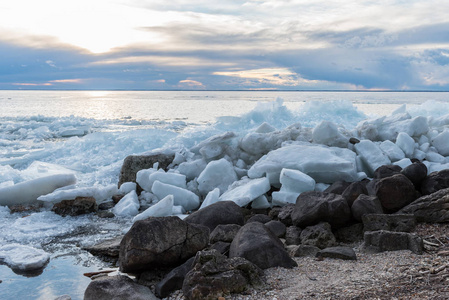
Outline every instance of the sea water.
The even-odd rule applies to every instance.
[[[266,92],[248,91],[223,92],[211,91],[156,91],[0,91],[0,187],[6,186],[35,178],[47,174],[72,172],[77,176],[79,187],[100,186],[117,183],[119,171],[124,158],[129,155],[142,153],[158,148],[188,148],[212,135],[230,131],[242,134],[253,129],[263,122],[267,122],[278,129],[282,129],[298,121],[305,127],[312,127],[324,120],[332,121],[350,130],[359,122],[370,117],[387,115],[405,103],[410,114],[436,117],[449,113],[449,93],[429,92]],[[68,294],[74,299],[82,299],[84,290],[90,280],[81,274],[110,266],[81,249],[99,241],[122,234],[130,227],[130,220],[118,218],[110,220],[100,219],[95,216],[69,217],[64,218],[46,210],[33,213],[11,213],[4,207],[0,207],[0,244],[17,243],[43,249],[51,254],[50,263],[39,276],[27,277],[15,273],[5,266],[0,266],[0,299],[51,299],[63,294]]]

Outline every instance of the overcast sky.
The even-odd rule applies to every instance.
[[[0,5],[0,89],[192,89],[229,90],[247,89],[310,90],[334,89],[351,90],[449,90],[449,0],[382,0],[374,1],[352,0],[259,0],[239,1],[189,0],[1,0]]]

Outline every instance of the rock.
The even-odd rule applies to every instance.
[[[133,155],[126,157],[123,163],[120,173],[118,185],[119,189],[123,183],[128,182],[136,182],[136,173],[141,170],[146,169],[152,168],[155,163],[159,163],[159,168],[166,170],[167,168],[172,162],[174,158],[174,154],[164,154],[160,154],[146,155]],[[139,185],[140,191],[142,190]]]
[[[356,138],[352,137],[349,139],[349,143],[353,144],[353,145],[361,142],[360,141],[360,140]]]
[[[241,257],[235,257],[228,259],[223,255],[214,250],[198,252],[195,258],[193,269],[187,273],[182,288],[184,296],[188,300],[216,299],[219,297],[227,296],[231,293],[240,293],[248,289],[249,286],[258,286],[262,284],[262,280],[263,272],[256,265]]]
[[[255,214],[257,215],[253,215],[246,223],[255,222],[259,222],[263,224],[267,223],[267,222],[271,221],[271,219],[268,215],[260,214]]]
[[[114,213],[110,212],[112,211],[101,210],[103,211],[99,211],[95,214],[100,218],[111,218],[115,217]]]
[[[77,197],[73,200],[63,200],[60,202],[53,205],[52,211],[62,216],[76,216],[84,214],[92,213],[97,211],[97,206],[95,198],[91,197]]]
[[[209,231],[206,227],[188,223],[183,221],[177,217],[151,217],[147,219],[136,221],[128,232],[124,236],[120,245],[120,252],[119,263],[121,272],[136,272],[151,269],[156,267],[175,266],[181,264],[207,246],[209,241]]]
[[[149,288],[138,284],[128,277],[119,275],[121,276],[103,276],[91,282],[85,291],[84,296],[84,300],[121,300],[125,299],[142,300],[156,300],[159,298],[156,298]]]
[[[428,195],[436,192],[442,189],[444,189],[449,188],[449,169],[445,169],[438,172],[434,172],[428,175],[421,183],[421,193],[424,195]]]
[[[283,209],[285,207],[289,206],[289,205],[293,205],[294,208],[294,204],[289,204],[287,205],[282,207],[274,207],[269,211],[268,216],[273,220],[277,220],[278,218],[278,216],[282,208]]]
[[[341,195],[345,190],[347,188],[348,188],[351,183],[352,182],[341,181],[343,180],[338,180],[333,183],[327,188],[323,192],[337,194]]]
[[[306,245],[311,245],[322,249],[334,246],[336,245],[336,239],[332,232],[330,224],[325,222],[322,222],[316,225],[307,227],[302,231],[300,236],[301,240],[301,244]]]
[[[214,249],[218,251],[218,252],[227,256],[228,256],[230,248],[231,243],[219,241],[210,246],[209,249]]]
[[[116,203],[118,203],[118,200],[115,204],[114,201],[107,201],[105,202],[104,202],[98,205],[98,210],[108,210],[113,208]]]
[[[428,172],[426,165],[420,162],[416,162],[412,164],[403,169],[401,172],[404,175],[412,182],[417,190],[419,190],[422,182],[427,176],[427,170]]]
[[[417,197],[417,193],[413,184],[408,178],[401,174],[397,174],[392,176],[381,179],[374,183],[372,194],[377,196],[380,201],[382,206],[386,212],[395,212],[414,201]]]
[[[242,208],[233,202],[231,201],[220,201],[202,209],[191,214],[183,220],[188,223],[193,224],[197,224],[202,225],[208,227],[212,232],[215,228],[215,227],[221,224],[233,224],[244,225],[244,216]]]
[[[366,186],[368,182],[364,181],[357,181],[359,182],[354,182],[349,185],[344,191],[342,194],[343,198],[346,199],[346,200],[348,204],[351,208],[354,202],[357,198],[358,197],[363,194],[367,195],[368,193],[366,187]]]
[[[444,223],[449,222],[449,188],[440,190],[432,194],[423,196],[419,198],[407,206],[397,212],[399,214],[413,214],[418,222],[437,223]]]
[[[300,235],[302,230],[299,227],[295,226],[290,226],[286,228],[285,241],[286,239],[286,245],[299,245],[301,241]]]
[[[280,238],[286,235],[286,227],[282,222],[273,220],[272,221],[265,223],[265,226],[271,231],[278,237]]]
[[[288,204],[285,206],[281,207],[277,216],[278,220],[285,224],[286,226],[290,226],[294,224],[293,223],[291,217],[295,207],[295,204]],[[273,208],[272,212],[274,210]]]
[[[238,231],[240,230],[241,226],[237,224],[221,224],[216,227],[210,234],[210,242],[211,244],[215,243],[219,241],[231,243]]]
[[[353,216],[356,221],[361,222],[362,220],[363,215],[370,214],[383,214],[383,209],[381,204],[379,200],[376,196],[370,196],[361,194],[356,200],[355,200],[351,208],[351,211]]]
[[[229,257],[244,257],[262,269],[279,266],[281,267],[290,268],[297,266],[296,262],[291,259],[285,250],[281,241],[264,225],[258,222],[252,222],[243,226],[239,231],[231,244],[229,255]]]
[[[288,249],[290,256],[295,257],[315,257],[316,255],[320,250],[319,248],[314,246],[308,245],[295,245],[293,246],[289,246]]]
[[[355,252],[352,248],[348,247],[343,247],[339,246],[341,247],[330,247],[322,250],[317,253],[316,256],[318,258],[330,258],[346,260],[357,260],[357,257]]]
[[[364,226],[364,231],[377,231],[382,230],[398,232],[411,232],[415,229],[416,225],[416,220],[413,214],[398,214],[367,214],[362,217],[363,222]]]
[[[374,175],[373,178],[376,179],[380,179],[390,177],[397,174],[400,174],[402,169],[400,166],[396,165],[382,165],[374,171]]]
[[[410,233],[400,232],[394,232],[381,230],[379,231],[375,231],[365,232],[364,237],[364,248],[369,252],[397,251],[398,250],[410,250],[416,254],[422,254],[424,246],[422,238]]]
[[[181,289],[186,275],[193,267],[193,263],[196,257],[192,257],[183,264],[175,268],[166,275],[155,287],[155,294],[159,297],[164,298],[169,296],[171,292]]]
[[[299,227],[304,227],[316,224],[323,221],[330,223],[333,228],[341,227],[348,223],[352,218],[351,211],[345,199],[340,195],[329,193],[311,191],[313,192],[307,192],[300,194],[297,200],[295,208],[292,214],[292,218],[293,224]]]
[[[119,256],[120,248],[120,244],[123,237],[124,236],[120,236],[112,239],[105,240],[93,246],[89,247],[84,247],[83,249],[87,250],[87,251],[96,256],[111,258],[118,258]]]
[[[363,238],[363,224],[361,223],[357,223],[349,226],[340,228],[335,231],[334,234],[337,240],[338,241],[346,243],[352,243],[361,241]]]

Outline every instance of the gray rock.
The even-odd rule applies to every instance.
[[[157,267],[177,266],[184,262],[188,259],[207,246],[209,241],[209,230],[205,227],[187,223],[176,217],[151,217],[144,220],[136,221],[128,232],[124,236],[120,245],[119,265],[122,272],[135,272],[147,270]]]
[[[437,223],[444,223],[449,222],[449,188],[440,190],[430,195],[426,195],[419,198],[407,206],[397,212],[399,214],[413,214],[418,222]]]
[[[355,200],[351,208],[351,211],[353,216],[356,221],[361,222],[362,220],[363,215],[370,214],[383,214],[383,209],[381,204],[379,200],[376,196],[370,196],[361,194],[356,200]]]
[[[184,219],[187,223],[194,224],[202,225],[208,227],[212,232],[219,224],[233,224],[244,225],[244,214],[242,208],[235,203],[231,201],[220,201],[215,203],[193,213]]]
[[[449,169],[445,169],[438,172],[433,172],[426,177],[421,183],[421,193],[424,195],[429,195],[443,189],[449,188]]]
[[[123,183],[128,182],[136,182],[136,173],[141,170],[146,169],[152,168],[155,163],[159,162],[159,168],[166,169],[172,162],[174,158],[174,154],[154,154],[150,155],[133,155],[126,157],[121,168],[118,185],[119,188]],[[139,187],[141,192],[140,185]]]
[[[325,222],[322,222],[316,225],[307,227],[302,231],[300,236],[301,240],[301,244],[306,245],[311,245],[322,249],[334,246],[336,245],[336,238],[332,232],[330,224]]]
[[[330,258],[346,260],[357,260],[357,257],[355,252],[352,248],[339,246],[340,247],[331,247],[324,249],[320,251],[316,254],[316,257],[321,258]]]
[[[211,244],[215,243],[219,241],[230,243],[231,243],[238,231],[240,230],[241,226],[236,224],[221,224],[216,227],[210,234],[210,242]]]
[[[228,256],[230,248],[231,243],[219,241],[213,244],[209,247],[210,250],[214,249],[218,251],[220,253],[224,255]]]
[[[400,173],[402,169],[400,166],[396,165],[382,165],[374,171],[374,175],[373,178],[376,179],[381,179],[393,176],[393,175],[400,174]]]
[[[281,207],[277,217],[279,221],[280,221],[286,225],[286,226],[290,226],[293,225],[292,219],[291,218],[291,214],[293,213],[295,206],[295,204],[288,204],[282,207]]]
[[[251,286],[260,286],[263,282],[263,271],[255,265],[242,257],[227,258],[214,250],[209,251],[202,251],[198,252],[195,258],[193,269],[187,273],[182,288],[185,299],[190,300],[217,299],[219,297],[227,296],[231,293],[240,293],[246,290]]]
[[[422,254],[424,246],[422,238],[410,233],[400,232],[395,232],[380,230],[382,231],[375,231],[365,232],[364,237],[364,247],[367,252],[380,252],[389,251],[406,250],[410,250],[416,254]]]
[[[351,184],[350,182],[342,181],[336,181],[324,190],[325,193],[331,193],[341,195],[347,187]]]
[[[299,227],[304,227],[317,224],[320,222],[326,222],[330,223],[332,227],[338,228],[343,226],[351,221],[352,217],[351,211],[345,199],[340,195],[330,193],[310,191],[302,193],[298,196],[294,210],[292,214],[292,218],[293,224]]]
[[[392,176],[381,179],[375,182],[374,187],[373,185],[372,195],[377,196],[382,206],[386,212],[395,212],[414,201],[418,195],[412,182],[408,178],[401,174],[397,174]]]
[[[259,222],[263,224],[264,224],[268,222],[272,220],[271,219],[268,215],[260,214],[256,214],[249,218],[246,223],[255,222]]]
[[[60,202],[53,205],[52,211],[62,216],[76,216],[96,212],[98,208],[96,202],[95,198],[91,197],[77,197],[73,200],[63,200]]]
[[[277,221],[273,220],[266,223],[265,224],[266,227],[274,233],[277,237],[281,238],[285,236],[286,232],[286,227],[281,221]]]
[[[404,175],[413,183],[415,187],[419,190],[420,187],[423,180],[426,179],[427,175],[427,170],[428,172],[426,165],[421,162],[416,162],[404,168],[401,172]]]
[[[120,248],[120,244],[123,237],[124,236],[120,236],[112,239],[105,240],[93,246],[89,247],[84,247],[83,249],[87,250],[87,251],[96,256],[109,257],[114,258],[118,258],[119,256]]]
[[[302,229],[296,226],[290,226],[286,228],[285,241],[286,239],[286,245],[299,245],[301,241],[300,235],[302,230]]]
[[[128,277],[124,276],[103,276],[91,282],[85,291],[84,296],[84,300],[121,300],[125,299],[142,300],[157,300],[158,298],[153,294],[149,288],[136,283]]]
[[[314,246],[308,245],[292,245],[287,248],[290,255],[290,256],[295,257],[315,257],[316,255],[320,250],[319,248]]]
[[[363,181],[358,181],[360,182],[354,182],[349,185],[344,191],[342,194],[343,198],[346,199],[346,200],[348,204],[351,208],[354,202],[359,196],[363,194],[366,195],[368,193],[366,188],[367,182]]]
[[[349,226],[340,228],[335,231],[334,234],[337,240],[338,241],[346,243],[351,243],[358,242],[362,240],[363,240],[363,224],[361,223],[357,223]]]
[[[232,243],[230,248],[229,257],[244,257],[262,269],[279,266],[281,267],[290,268],[297,266],[296,262],[291,259],[283,246],[283,244],[278,237],[273,234],[266,226],[258,222],[252,222],[243,226],[237,234]]]
[[[164,298],[169,296],[171,292],[181,289],[186,275],[193,267],[193,264],[196,257],[192,257],[183,264],[181,266],[177,267],[171,271],[156,285],[155,290],[155,294],[159,297]]]
[[[416,219],[413,214],[367,214],[362,217],[364,227],[364,231],[377,231],[382,230],[398,232],[410,232],[414,230],[416,226]]]

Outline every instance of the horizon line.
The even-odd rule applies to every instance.
[[[367,89],[357,90],[330,89],[316,90],[317,89],[310,90],[306,89],[290,90],[266,90],[237,89],[207,89],[203,90],[181,89],[93,89],[29,89],[4,89],[0,88],[0,91],[137,91],[160,92],[221,92],[374,92],[372,93],[381,92],[449,92],[449,90],[391,90],[387,89],[371,90]]]

